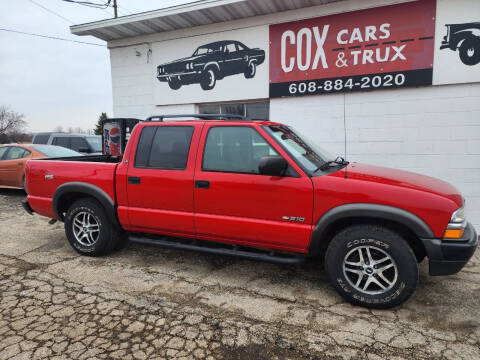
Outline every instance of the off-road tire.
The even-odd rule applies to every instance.
[[[459,55],[462,62],[466,65],[472,66],[480,63],[480,39],[474,38],[468,38],[464,40],[459,49]]]
[[[325,266],[330,282],[339,293],[350,303],[371,308],[384,309],[396,306],[408,299],[414,291],[418,282],[418,266],[416,256],[406,241],[397,233],[383,226],[366,224],[364,225],[354,225],[342,230],[335,235],[328,247],[325,257]],[[379,288],[380,294],[367,294],[360,289],[367,281],[369,276],[373,276],[378,280],[379,274],[364,274],[363,282],[356,288],[356,281],[352,281],[352,273],[345,271],[345,260],[347,255],[365,251],[367,246],[372,254],[385,254],[392,259],[397,271],[395,281],[391,280],[391,288],[382,281],[386,287],[385,291]],[[358,267],[362,271],[366,272],[367,268]],[[379,268],[384,265],[374,265]]]
[[[75,250],[82,255],[93,256],[101,256],[111,252],[116,249],[117,249],[124,243],[125,237],[125,233],[110,222],[102,205],[94,199],[90,198],[84,198],[76,201],[70,206],[66,214],[65,221],[65,230],[68,241],[73,248]],[[84,245],[78,241],[74,233],[74,217],[80,213],[86,213],[91,215],[99,226],[99,234],[96,242],[89,246]]]
[[[205,69],[201,76],[201,79],[200,84],[202,89],[205,90],[210,90],[214,88],[216,84],[217,78],[217,74],[216,70],[212,67],[208,67],[210,68]]]
[[[244,72],[244,75],[246,79],[248,79],[253,78],[256,74],[256,63],[252,61],[247,66]]]

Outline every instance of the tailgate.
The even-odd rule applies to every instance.
[[[28,192],[27,200],[33,210],[38,214],[52,218],[55,218],[52,206],[52,199],[58,187],[66,183],[75,182],[87,183],[96,186],[105,192],[114,202],[116,201],[115,194],[114,180],[117,163],[107,163],[76,161],[46,160],[28,160],[25,171],[26,177],[26,185]]]

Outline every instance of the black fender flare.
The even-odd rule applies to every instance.
[[[115,203],[107,193],[97,186],[88,183],[78,182],[68,182],[70,183],[65,183],[58,187],[53,197],[52,202],[53,210],[55,215],[58,220],[63,221],[65,220],[63,214],[59,211],[60,209],[59,205],[63,196],[70,193],[79,193],[84,194],[97,200],[105,209],[107,216],[114,226],[121,228],[117,218]]]
[[[452,35],[451,44],[451,48],[455,50],[459,49],[462,43],[467,40],[476,40],[480,38],[476,36],[471,32],[473,31],[464,30]]]
[[[406,227],[411,231],[419,238],[434,238],[434,234],[430,227],[420,218],[416,215],[408,211],[398,208],[386,205],[366,203],[352,203],[338,206],[327,211],[317,222],[312,232],[309,250],[309,254],[315,255],[319,253],[323,246],[329,239],[325,236],[331,230],[330,226],[340,220],[346,220],[350,218],[370,218],[390,221],[401,224]]]

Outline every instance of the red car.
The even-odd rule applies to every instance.
[[[81,154],[74,151],[57,146],[48,145],[24,144],[7,144],[9,145],[0,146],[0,187],[25,189],[25,165],[27,160],[35,158],[55,157],[76,156],[80,156]]]
[[[431,275],[448,275],[460,271],[474,253],[478,242],[475,230],[465,219],[463,197],[453,186],[438,179],[398,170],[346,162],[339,157],[334,158],[288,126],[268,121],[251,121],[222,116],[228,120],[158,121],[144,121],[135,126],[122,158],[101,156],[59,160],[29,160],[26,171],[29,194],[24,206],[25,210],[65,222],[66,235],[73,248],[81,254],[95,256],[106,254],[119,246],[125,237],[134,242],[284,263],[297,263],[309,256],[323,256],[330,281],[340,294],[352,303],[375,308],[386,308],[400,304],[412,294],[418,282],[418,262],[428,256]]]

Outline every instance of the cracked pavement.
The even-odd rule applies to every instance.
[[[62,223],[48,225],[48,219],[26,214],[20,204],[25,194],[20,191],[0,189],[0,359],[294,359],[440,359],[465,360],[480,359],[480,256],[478,251],[460,274],[446,277],[429,277],[426,261],[420,265],[420,281],[416,292],[405,304],[392,310],[370,310],[346,304],[329,285],[321,264],[312,261],[300,266],[286,266],[130,244],[120,251],[102,258],[81,257],[71,249],[65,237]]]

